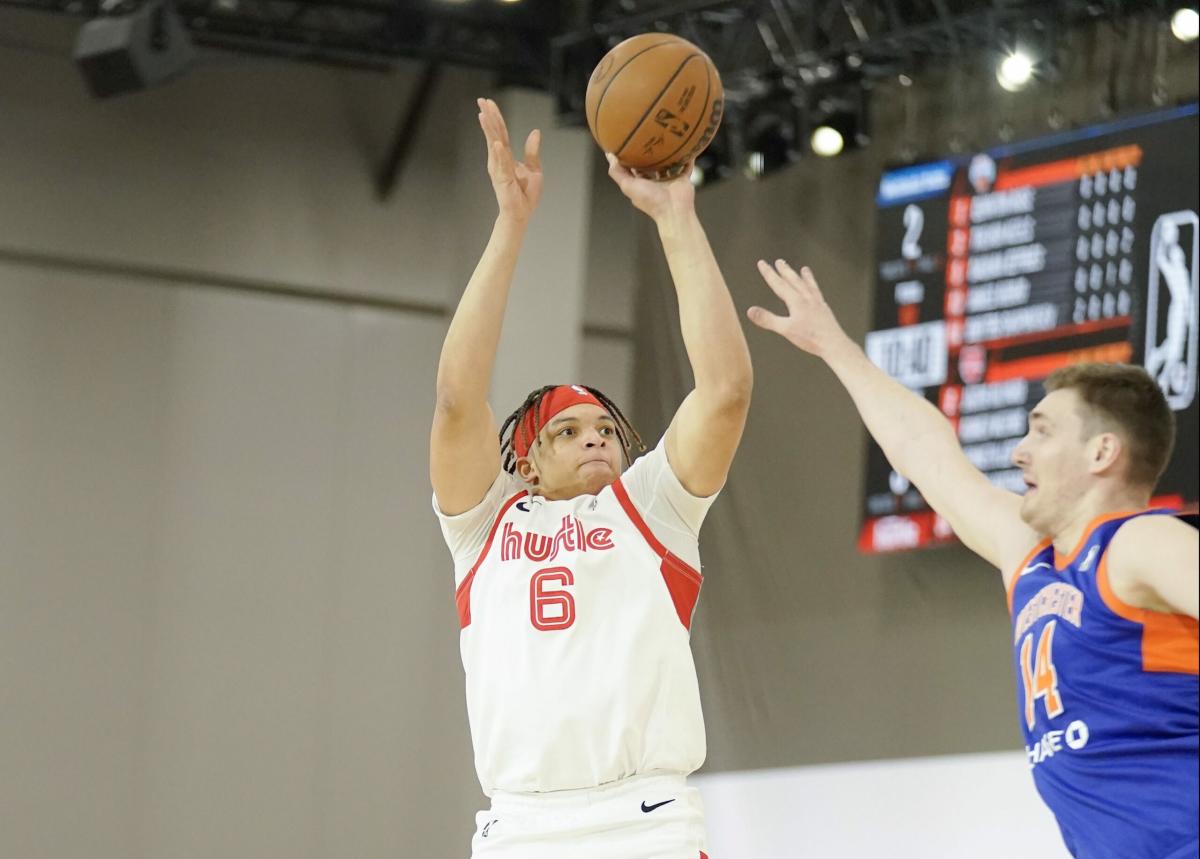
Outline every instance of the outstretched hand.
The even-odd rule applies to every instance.
[[[536,129],[530,132],[525,142],[523,162],[515,159],[504,118],[494,100],[481,98],[476,100],[479,108],[479,121],[488,146],[487,168],[501,213],[524,222],[528,220],[536,208],[541,197],[543,177],[540,159],[540,132]]]
[[[687,164],[676,178],[663,181],[656,181],[640,176],[621,164],[612,153],[605,153],[609,166],[608,173],[626,197],[640,210],[657,222],[667,215],[685,213],[693,211],[695,190],[690,180],[693,165]]]
[[[777,333],[799,348],[819,357],[827,355],[830,349],[849,340],[828,306],[810,269],[804,266],[798,274],[786,261],[778,259],[773,266],[760,259],[757,264],[758,270],[766,283],[784,303],[789,313],[785,316],[778,315],[758,306],[748,308],[747,316],[758,327]]]

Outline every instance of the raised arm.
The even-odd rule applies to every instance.
[[[891,465],[917,487],[929,505],[949,522],[958,536],[967,546],[1001,570],[1007,587],[1018,563],[1038,541],[1036,533],[1020,519],[1020,497],[995,486],[965,456],[951,424],[934,405],[897,382],[870,361],[860,348],[846,335],[828,307],[809,268],[797,272],[780,259],[773,266],[759,260],[758,267],[761,276],[786,305],[789,314],[781,317],[760,307],[749,308],[748,317],[758,326],[779,334],[801,349],[825,360],[849,393],[870,433],[882,449]]]
[[[435,409],[430,442],[430,476],[437,502],[443,513],[454,515],[473,508],[482,499],[501,468],[496,423],[487,398],[509,290],[528,222],[540,199],[542,178],[539,156],[540,132],[533,130],[526,141],[524,164],[515,160],[502,114],[492,100],[478,99],[479,119],[488,147],[487,168],[500,209],[488,243],[461,298],[445,337],[438,368]]]
[[[685,170],[680,178],[667,182],[655,182],[635,176],[609,155],[610,175],[633,204],[655,221],[676,290],[682,336],[694,378],[694,388],[681,403],[666,434],[666,450],[672,469],[684,487],[695,496],[708,496],[719,490],[725,481],[743,431],[752,388],[752,366],[738,314],[694,208],[694,189]]]

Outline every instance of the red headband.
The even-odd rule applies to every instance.
[[[605,408],[591,392],[579,385],[560,385],[547,392],[540,401],[540,407],[532,406],[521,416],[513,433],[513,448],[518,457],[526,457],[532,444],[536,440],[542,428],[559,413],[572,406],[585,403]]]

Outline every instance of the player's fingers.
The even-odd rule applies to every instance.
[[[488,121],[484,113],[480,112],[477,117],[481,128],[489,145],[490,150],[490,144],[493,137]]]
[[[495,140],[504,140],[496,120],[494,111],[488,100],[484,99],[481,106],[480,111],[481,123],[488,137],[489,144]]]
[[[539,129],[535,129],[530,132],[525,143],[524,152],[524,161],[529,170],[538,172],[541,168],[540,155],[540,145],[541,137]]]
[[[611,153],[606,153],[606,158],[609,165],[608,175],[623,189],[628,182],[634,177],[631,171],[619,163],[615,156]]]
[[[506,146],[511,145],[509,134],[506,123],[498,106],[494,101],[489,99],[488,101],[494,118],[499,136]]]
[[[777,268],[794,288],[794,294],[806,301],[822,301],[823,297],[819,287],[810,269],[806,266],[801,268],[797,273],[785,260],[780,259],[775,262]]]
[[[515,180],[515,170],[513,160],[507,147],[499,141],[493,141],[491,151],[494,161],[494,174],[496,178],[502,181],[510,182]]]
[[[489,125],[492,125],[491,120],[494,114],[494,112],[490,100],[483,98],[479,98],[476,100],[479,113],[489,120]]]
[[[758,270],[763,279],[773,292],[787,303],[794,299],[795,287],[786,280],[777,269],[765,261],[760,259],[756,262]]]
[[[788,317],[783,317],[758,306],[752,306],[747,311],[747,316],[752,323],[761,328],[776,333],[782,333],[788,321]]]
[[[803,292],[806,286],[799,272],[792,268],[786,260],[779,258],[774,261],[774,268],[785,281],[796,290]]]
[[[489,173],[494,175],[497,165],[497,161],[496,148],[497,144],[487,127],[486,120],[481,113],[479,118],[480,124],[484,132],[487,151],[487,169]]]
[[[819,285],[810,267],[805,266],[800,269],[800,277],[808,287],[818,294],[821,292]]]

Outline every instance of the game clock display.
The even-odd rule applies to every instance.
[[[967,456],[996,484],[1023,493],[1021,473],[1011,462],[1012,451],[1026,432],[1028,411],[1044,394],[1042,381],[1058,367],[1084,360],[1126,362],[1142,365],[1157,379],[1177,417],[1177,445],[1154,502],[1195,512],[1199,482],[1197,457],[1198,266],[1200,255],[1197,105],[1193,104],[952,159],[910,166],[883,173],[877,195],[876,273],[873,323],[864,345],[870,360],[936,405],[954,425]],[[884,552],[954,541],[953,533],[902,475],[893,471],[878,446],[868,441],[860,550]]]

